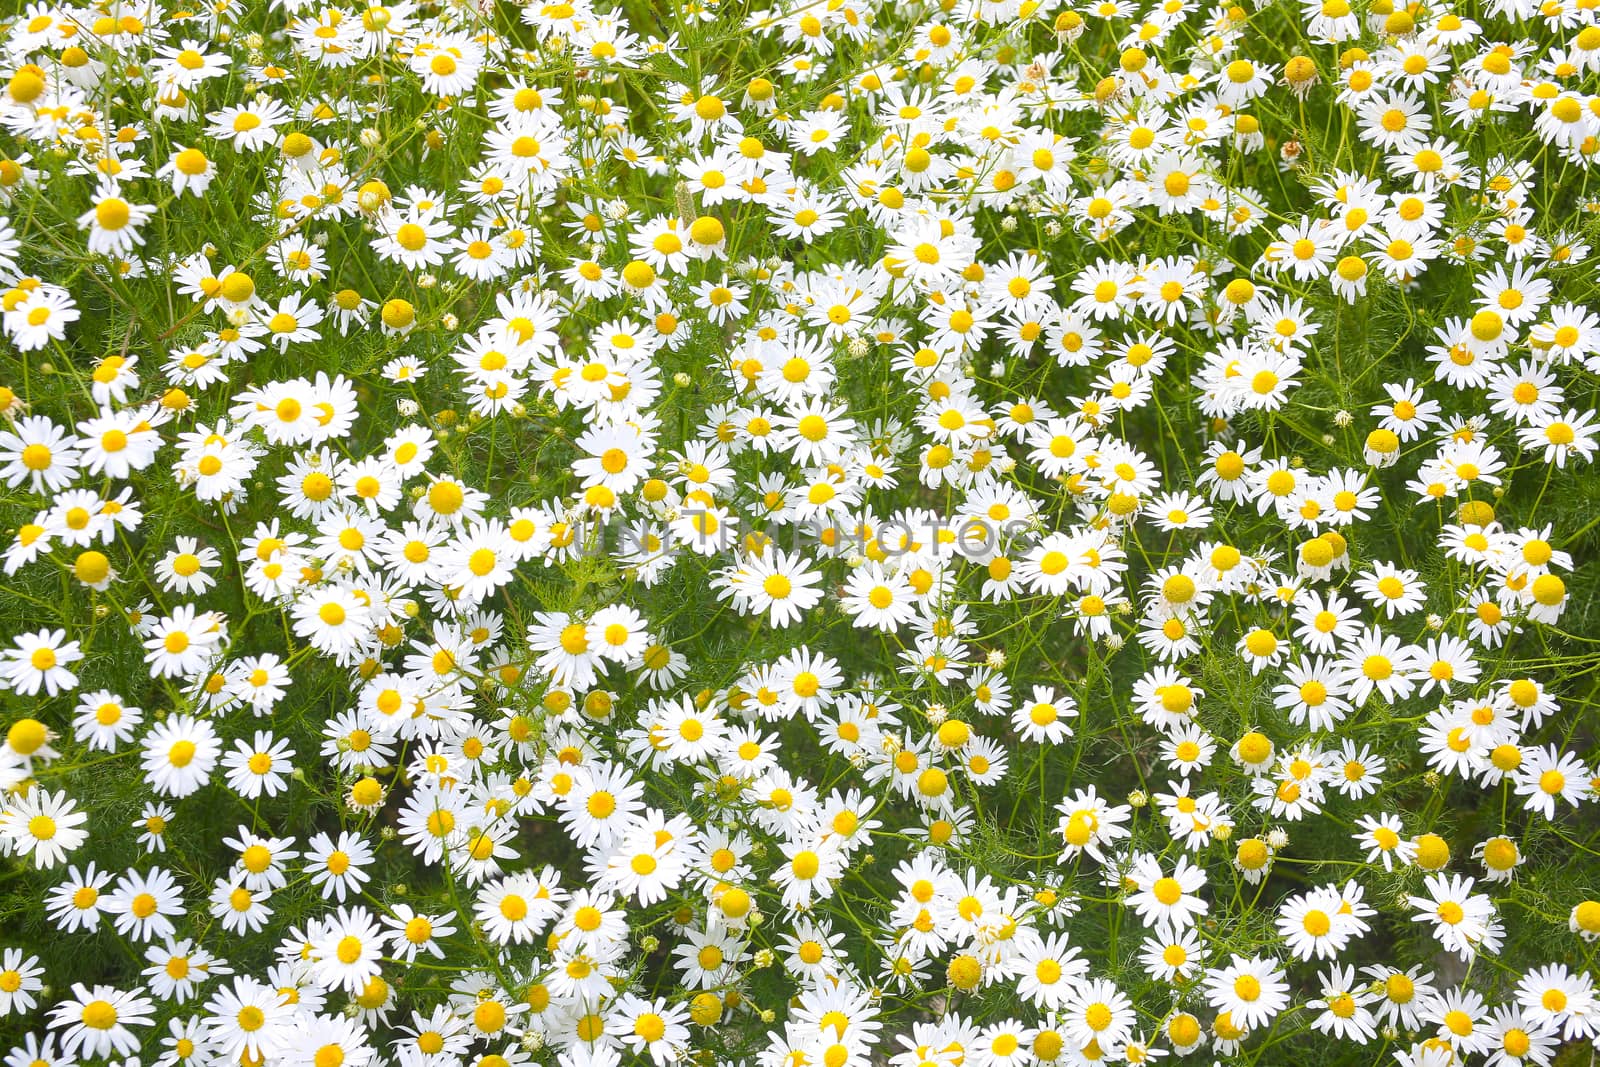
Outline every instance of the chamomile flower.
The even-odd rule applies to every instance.
[[[1289,1006],[1288,987],[1281,967],[1271,960],[1258,957],[1248,958],[1233,955],[1227,965],[1208,972],[1203,982],[1208,1000],[1217,1010],[1227,1012],[1239,1026],[1257,1027],[1265,1024]]]
[[[154,1002],[137,992],[120,990],[110,985],[87,986],[76,982],[72,987],[71,996],[55,1005],[49,1013],[50,1025],[59,1030],[62,1052],[69,1057],[79,1053],[90,1058],[108,1058],[114,1055],[129,1056],[140,1048],[141,1039],[132,1028],[148,1026],[153,1020]]]

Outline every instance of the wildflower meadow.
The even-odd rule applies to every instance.
[[[0,1067],[1043,1067],[1106,1064],[1404,1067],[1586,1067],[1596,1062],[1600,941],[1600,476],[1600,0],[397,0],[0,0]]]

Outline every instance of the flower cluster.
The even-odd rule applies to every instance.
[[[32,1],[0,23],[0,866],[0,1048],[6,1067],[489,1067],[754,1064],[760,1067],[1003,1067],[1229,1061],[1546,1067],[1600,1037],[1594,654],[1600,304],[1590,166],[1600,155],[1600,17],[1571,0],[1274,0],[1258,11],[1179,0],[612,4],[602,0]]]

